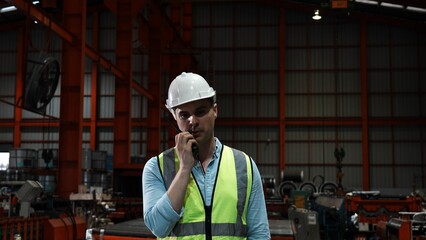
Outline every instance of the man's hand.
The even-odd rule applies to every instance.
[[[195,161],[194,157],[192,153],[192,145],[197,143],[193,136],[193,135],[188,132],[181,132],[175,136],[176,149],[179,157],[180,165],[180,169],[182,170],[191,171],[191,170],[194,165]]]

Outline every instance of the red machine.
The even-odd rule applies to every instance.
[[[86,225],[85,221],[83,217],[75,216],[73,220],[68,217],[66,218],[60,218],[50,219],[45,222],[44,227],[44,239],[47,240],[75,239],[81,240],[85,239],[85,229]],[[75,226],[75,231],[73,230]]]
[[[346,198],[346,212],[348,216],[356,214],[358,218],[357,222],[355,235],[360,236],[375,236],[376,234],[384,239],[390,239],[411,240],[413,235],[413,225],[411,219],[403,218],[399,215],[404,212],[422,212],[422,198],[418,196],[408,196],[404,197],[396,196],[380,196],[380,192],[353,192],[352,194],[348,194]]]
[[[355,193],[346,197],[346,213],[353,212],[358,214],[359,219],[359,223],[376,224],[380,221],[387,221],[391,218],[399,216],[399,212],[420,212],[422,209],[422,200],[419,196],[396,197],[383,197],[375,192],[360,192],[359,194]]]
[[[387,222],[386,227],[386,235],[389,240],[394,240],[392,239],[399,240],[411,240],[412,238],[411,226],[411,222],[412,221],[403,219],[397,218],[392,218]]]

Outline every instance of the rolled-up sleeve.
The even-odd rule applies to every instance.
[[[169,198],[160,172],[158,166],[156,157],[153,157],[145,164],[142,175],[143,207],[143,213],[145,225],[149,228],[154,235],[158,237],[167,237],[180,218],[183,212],[178,213],[173,209]]]

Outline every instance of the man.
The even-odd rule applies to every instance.
[[[167,150],[149,160],[145,165],[143,172],[143,195],[144,221],[147,227],[159,238],[172,239],[246,239],[259,240],[270,239],[270,235],[265,202],[260,174],[253,160],[245,153],[222,144],[214,135],[214,127],[218,112],[215,89],[211,88],[204,78],[197,74],[184,72],[173,80],[169,87],[166,106],[172,114],[181,132],[175,136],[175,147]]]

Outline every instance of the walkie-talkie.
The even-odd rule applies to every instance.
[[[192,148],[192,152],[193,156],[196,160],[199,160],[199,148],[197,144],[195,143],[193,143],[191,147]],[[182,132],[181,131],[176,125],[175,128],[177,132],[178,133]],[[191,134],[193,133],[189,131],[190,135]]]
[[[193,143],[191,147],[192,149],[192,153],[195,159],[198,160],[199,160],[199,148],[197,144],[195,143]]]
[[[191,147],[192,149],[192,153],[195,159],[198,160],[199,158],[199,148],[197,144],[195,143],[193,143]],[[190,131],[189,132],[192,136],[192,132]]]

